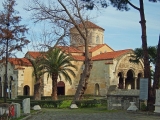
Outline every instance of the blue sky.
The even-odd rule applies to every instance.
[[[138,11],[132,8],[128,11],[126,12],[122,12],[117,10],[111,6],[107,8],[97,12],[93,11],[90,12],[95,15],[96,15],[96,18],[92,21],[96,24],[105,29],[104,40],[105,43],[115,50],[130,49],[134,49],[142,46],[141,37],[141,27],[139,23],[140,20],[140,16]],[[160,31],[160,2],[156,3],[148,2],[148,0],[144,0],[144,8],[146,20],[147,34],[147,40],[148,46],[154,46],[158,44],[159,37]],[[31,31],[39,31],[39,28],[35,28],[39,25],[33,25],[33,21],[30,20],[30,14],[23,10],[24,7],[27,1],[23,0],[16,0],[18,5],[16,6],[16,10],[20,12],[20,16],[22,17],[22,22],[26,24],[27,24]],[[23,57],[25,53],[29,50],[32,50],[28,47],[24,49],[23,53],[19,53],[17,57]],[[133,3],[137,6],[139,6],[138,1],[137,3]],[[31,34],[27,35],[28,39],[30,39],[30,35]],[[135,2],[140,0],[131,0]],[[5,0],[0,0],[0,4],[1,2]]]

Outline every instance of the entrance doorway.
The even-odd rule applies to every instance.
[[[29,97],[30,93],[30,87],[27,85],[25,85],[23,89],[23,95],[28,95]]]
[[[59,81],[57,85],[57,95],[65,95],[65,85],[63,81]]]

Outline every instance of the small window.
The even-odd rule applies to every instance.
[[[99,36],[97,34],[96,40],[96,44],[99,44]]]

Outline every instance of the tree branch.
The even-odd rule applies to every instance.
[[[139,11],[140,11],[140,8],[139,8],[134,5],[128,0],[129,1],[127,1],[129,5],[133,7],[135,9]]]

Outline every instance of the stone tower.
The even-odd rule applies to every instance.
[[[104,44],[104,29],[100,27],[89,21],[86,21],[85,23],[88,29],[89,33],[88,37],[90,38],[88,38],[89,42],[89,46],[92,47],[93,47],[99,44]],[[79,34],[75,27],[74,27],[70,29],[70,45],[73,46],[77,47],[84,46],[84,41],[83,39]],[[83,25],[81,24],[79,24],[79,27],[83,29]]]

